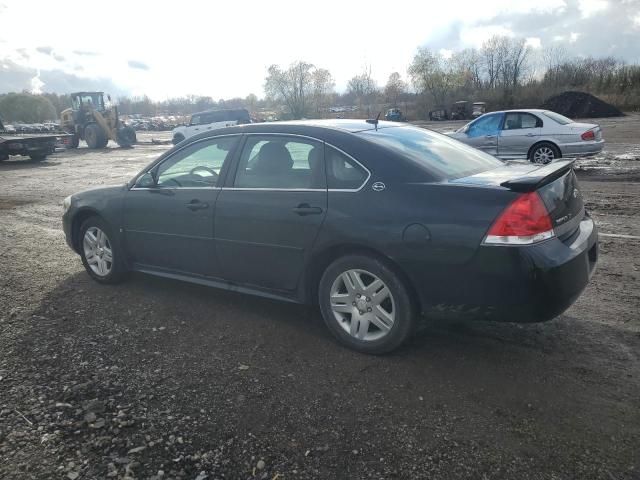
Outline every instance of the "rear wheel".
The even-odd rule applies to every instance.
[[[124,126],[119,129],[117,133],[117,142],[119,146],[124,147],[130,147],[136,143],[137,139],[135,130],[129,126]]]
[[[93,216],[84,221],[79,230],[80,253],[83,264],[88,274],[95,280],[101,283],[118,283],[123,279],[126,273],[126,269],[122,251],[112,233],[110,226],[99,217]]]
[[[543,165],[551,162],[555,159],[560,158],[560,152],[556,146],[548,142],[544,142],[536,145],[531,149],[530,153],[529,158],[532,163],[539,164]]]
[[[319,302],[324,320],[329,329],[340,342],[353,349],[364,353],[379,354],[394,350],[407,340],[414,330],[416,323],[416,308],[409,292],[400,276],[384,263],[375,258],[361,255],[350,255],[335,260],[325,271],[319,284]]]
[[[33,153],[28,156],[34,161],[44,161],[46,158],[47,154],[45,153]]]
[[[89,148],[94,149],[98,149],[103,148],[107,145],[108,141],[107,137],[102,129],[99,125],[95,123],[91,123],[85,127],[84,136],[86,141]]]

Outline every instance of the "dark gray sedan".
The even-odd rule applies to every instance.
[[[493,112],[483,115],[456,131],[446,134],[469,145],[502,159],[529,159],[532,163],[545,164],[562,157],[579,157],[595,155],[604,149],[604,141],[600,127],[595,124],[579,123],[552,111],[530,109]]]
[[[411,335],[420,314],[446,310],[481,318],[521,322],[544,321],[555,317],[571,305],[586,286],[597,260],[597,229],[585,210],[571,162],[565,161],[542,167],[528,164],[510,165],[440,134],[391,122],[348,120],[259,124],[231,127],[188,138],[150,164],[125,185],[84,191],[64,199],[63,225],[68,244],[80,256],[88,274],[100,283],[116,283],[131,270],[289,301],[318,304],[329,329],[343,343],[362,352],[379,353],[395,349]]]

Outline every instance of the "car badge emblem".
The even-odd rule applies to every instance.
[[[372,189],[377,192],[379,192],[385,190],[386,187],[384,183],[380,182],[376,182],[372,184]]]

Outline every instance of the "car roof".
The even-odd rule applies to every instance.
[[[502,111],[487,112],[490,113],[506,113],[525,112],[532,112],[540,113],[548,111],[549,110],[541,109],[527,108],[523,108],[521,109],[501,110]]]
[[[204,111],[196,112],[190,115],[196,115],[207,114],[217,112],[246,112],[248,111],[244,108],[239,108],[235,109],[212,109]]]

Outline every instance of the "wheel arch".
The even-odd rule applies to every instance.
[[[527,153],[527,159],[530,159],[532,153],[534,149],[543,144],[549,144],[553,146],[558,152],[559,154],[558,158],[562,158],[562,151],[556,142],[549,140],[544,139],[536,142],[530,147]]]
[[[79,234],[81,225],[89,218],[95,216],[99,218],[103,221],[106,221],[102,215],[96,210],[92,208],[84,208],[77,211],[73,218],[71,226],[72,242],[75,251],[79,254],[80,252],[80,241]]]
[[[317,304],[319,283],[323,273],[330,264],[337,259],[343,256],[350,255],[366,255],[375,258],[383,263],[398,275],[406,287],[412,300],[419,309],[421,307],[420,298],[408,276],[398,263],[391,258],[374,248],[369,246],[358,244],[347,243],[334,245],[328,247],[315,254],[310,260],[305,271],[303,280],[301,293],[304,303],[311,304]]]

